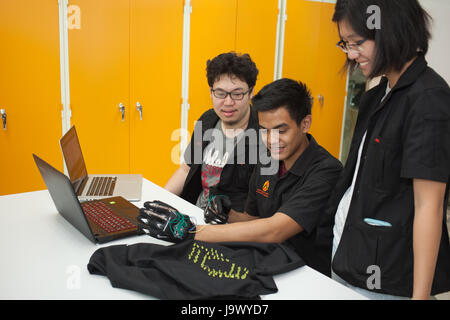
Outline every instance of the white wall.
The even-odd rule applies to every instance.
[[[450,85],[450,5],[450,0],[420,0],[420,2],[423,6],[433,18],[432,37],[430,45],[430,49],[426,57],[429,65],[438,72]]]

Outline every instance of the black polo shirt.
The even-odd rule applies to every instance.
[[[368,267],[374,265],[379,267],[381,272],[381,289],[374,289],[375,292],[404,296],[411,296],[413,287],[413,238],[414,204],[413,179],[423,179],[443,182],[447,184],[442,225],[442,236],[432,290],[432,295],[450,290],[450,249],[446,223],[450,169],[450,91],[448,85],[435,71],[428,67],[424,56],[420,55],[401,77],[396,85],[381,103],[380,102],[386,91],[387,79],[383,79],[379,85],[363,95],[348,159],[342,175],[333,194],[329,213],[334,215],[341,199],[347,189],[351,184],[356,167],[358,152],[364,133],[367,132],[358,173],[350,206],[341,239],[333,260],[333,271],[352,285],[367,289]],[[387,227],[370,225],[364,222],[365,217],[385,221],[393,226]]]
[[[301,226],[304,230],[286,241],[304,260],[311,267],[329,276],[331,259],[331,241],[322,241],[320,228],[324,207],[342,169],[341,163],[316,142],[312,135],[308,135],[309,145],[292,166],[281,178],[278,172],[272,175],[261,175],[261,169],[268,166],[258,165],[255,170],[250,181],[249,194],[247,199],[245,213],[263,218],[271,217],[278,212],[282,212],[290,217]]]

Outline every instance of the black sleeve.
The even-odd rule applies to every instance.
[[[259,216],[257,207],[256,196],[256,186],[257,172],[259,172],[259,166],[256,166],[251,176],[249,183],[249,187],[248,194],[245,206],[245,212],[250,215],[255,216]]]
[[[202,154],[203,156],[202,147],[202,129],[201,125],[202,117],[196,123],[194,129],[191,139],[184,153],[184,161],[189,167],[193,164],[202,163]]]
[[[401,178],[423,179],[444,182],[448,181],[450,173],[450,90],[447,88],[434,88],[426,91],[413,101],[411,101],[411,109],[405,123],[402,140],[403,142],[403,151],[401,173]]]
[[[313,232],[325,210],[325,206],[336,183],[343,166],[335,159],[327,159],[318,165],[310,171],[304,181],[297,188],[287,200],[283,202],[282,206],[277,211],[288,215],[309,233]]]

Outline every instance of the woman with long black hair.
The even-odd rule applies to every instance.
[[[372,299],[393,299],[405,297],[416,299],[426,299],[433,295],[450,290],[450,247],[446,224],[450,170],[450,90],[447,83],[434,70],[427,66],[425,56],[428,50],[431,18],[416,0],[337,0],[333,20],[337,25],[341,41],[337,44],[347,55],[347,66],[352,70],[359,67],[368,79],[383,76],[379,85],[365,93],[360,102],[358,117],[347,162],[331,200],[330,212],[334,215],[332,263],[332,277]]]

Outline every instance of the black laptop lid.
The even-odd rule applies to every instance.
[[[47,163],[34,154],[32,155],[50,194],[59,213],[76,228],[89,239],[93,242],[96,242],[87,220],[82,209],[69,178]]]

